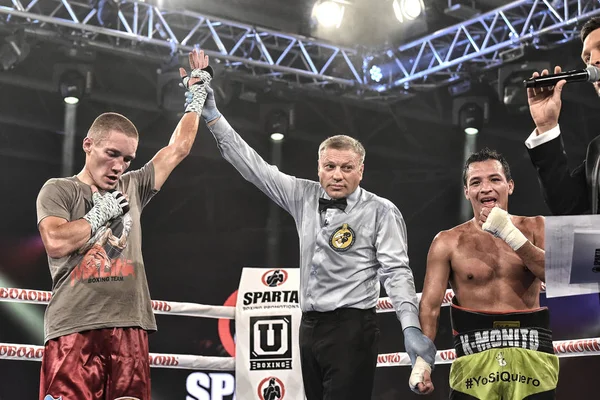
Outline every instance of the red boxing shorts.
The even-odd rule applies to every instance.
[[[115,400],[119,399],[138,400],[151,400],[148,335],[145,330],[138,328],[107,328],[76,333],[50,340],[45,344],[40,381],[40,400]]]

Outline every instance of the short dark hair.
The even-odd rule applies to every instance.
[[[583,25],[583,26],[580,33],[580,37],[582,42],[584,42],[588,35],[597,29],[600,28],[600,17],[594,17],[590,19]]]
[[[489,160],[495,160],[499,162],[502,166],[505,176],[508,181],[512,180],[509,164],[504,156],[496,151],[488,148],[485,148],[475,153],[472,153],[469,157],[465,163],[463,171],[463,182],[466,187],[467,185],[467,176],[469,165],[475,162],[481,162]]]
[[[108,112],[102,114],[95,119],[88,131],[87,136],[99,142],[105,139],[111,131],[116,131],[124,134],[129,137],[139,140],[139,134],[134,124],[129,119],[122,115],[114,112]]]

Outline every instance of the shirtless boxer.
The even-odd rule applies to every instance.
[[[483,399],[539,400],[554,399],[559,365],[553,350],[548,310],[539,306],[541,283],[545,281],[544,262],[544,218],[515,216],[508,214],[508,196],[513,193],[514,185],[508,164],[503,156],[487,148],[471,155],[464,166],[463,179],[465,197],[471,202],[474,218],[449,230],[440,232],[433,240],[428,254],[426,275],[420,307],[420,320],[423,331],[431,340],[435,339],[441,305],[449,281],[455,295],[451,309],[454,344],[457,357],[452,366],[450,374],[451,399]]]

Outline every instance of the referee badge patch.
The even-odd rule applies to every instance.
[[[334,250],[338,252],[345,252],[354,245],[355,239],[355,234],[352,228],[348,224],[344,224],[336,230],[331,236],[329,241],[330,247]]]

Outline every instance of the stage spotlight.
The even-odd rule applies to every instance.
[[[389,62],[391,61],[385,57],[375,56],[366,56],[363,61],[363,67],[362,72],[365,78],[366,83],[370,85],[374,90],[379,90],[383,87],[385,83],[390,81],[391,75],[394,69],[394,64]]]
[[[481,95],[463,96],[453,98],[452,101],[453,125],[458,126],[462,132],[468,135],[476,135],[481,131],[485,123],[487,123],[489,119],[489,97]]]
[[[282,141],[288,132],[290,124],[289,115],[285,110],[279,109],[273,109],[267,114],[265,122],[265,129],[270,135],[271,140],[276,141]]]
[[[345,11],[345,5],[343,1],[319,0],[313,5],[312,17],[316,19],[319,25],[326,28],[339,28],[342,22]]]
[[[53,65],[52,81],[54,86],[59,92],[66,104],[76,104],[84,97],[91,93],[93,85],[93,69],[90,64],[69,62],[71,63],[58,63]]]
[[[414,20],[420,16],[424,11],[424,5],[423,0],[393,0],[393,10],[397,20],[401,23]]]
[[[467,103],[459,110],[459,125],[462,130],[468,135],[474,135],[478,133],[483,126],[484,119],[483,110],[480,106],[474,103]]]
[[[63,98],[65,103],[70,104],[77,104],[83,95],[86,85],[86,80],[84,76],[78,71],[74,70],[67,70],[60,76],[59,81],[59,90]]]
[[[383,76],[382,69],[377,65],[372,65],[369,71],[372,82],[373,81],[378,83],[382,81]]]

